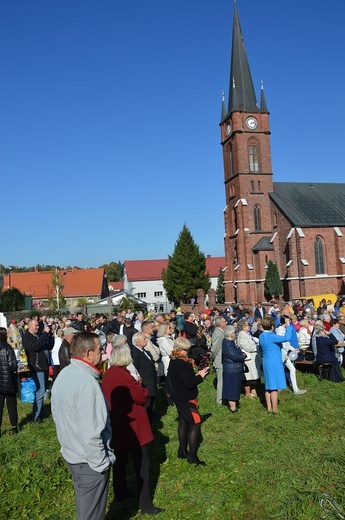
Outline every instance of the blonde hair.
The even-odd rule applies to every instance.
[[[189,340],[185,338],[181,337],[179,337],[174,341],[173,350],[173,351],[177,351],[184,350],[188,351],[190,349],[191,345]]]
[[[308,328],[309,324],[309,321],[307,319],[303,319],[299,322],[301,326]]]
[[[133,362],[129,346],[125,344],[117,344],[112,350],[111,354],[110,355],[109,362],[110,366],[115,366],[126,367],[132,363]]]

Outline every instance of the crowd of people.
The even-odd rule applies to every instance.
[[[172,310],[167,314],[122,311],[111,318],[101,314],[85,318],[82,313],[69,317],[58,318],[40,317],[26,318],[17,323],[14,319],[8,328],[0,328],[0,429],[4,404],[6,400],[13,435],[18,433],[17,394],[17,361],[25,356],[36,388],[31,419],[36,424],[43,423],[43,402],[49,383],[52,391],[51,406],[62,454],[72,474],[78,519],[104,519],[110,470],[113,465],[113,488],[115,501],[126,500],[129,495],[126,474],[128,457],[132,457],[137,483],[138,507],[143,514],[157,515],[163,510],[152,503],[149,482],[149,458],[147,446],[154,438],[152,427],[159,418],[155,410],[156,395],[160,388],[164,393],[167,406],[175,406],[178,414],[177,436],[179,445],[177,457],[192,465],[203,466],[207,464],[198,457],[202,421],[198,404],[198,388],[213,366],[216,378],[216,402],[227,406],[231,415],[239,412],[240,398],[258,399],[259,382],[264,377],[266,407],[268,412],[274,414],[278,413],[278,392],[290,385],[294,394],[306,394],[298,386],[294,361],[304,358],[306,352],[311,352],[316,364],[329,366],[328,377],[333,382],[344,382],[341,370],[345,336],[345,300],[333,303],[324,301],[317,310],[311,301],[275,302],[267,308],[260,303],[250,306],[239,305],[222,310],[205,308],[200,314]]]

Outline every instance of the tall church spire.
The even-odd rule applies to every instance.
[[[247,56],[244,44],[237,8],[235,3],[234,11],[232,49],[229,88],[229,97],[228,112],[236,111],[255,112],[259,111]],[[236,87],[236,96],[233,95],[235,91],[234,84]]]

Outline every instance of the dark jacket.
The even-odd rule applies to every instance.
[[[190,341],[191,345],[195,345],[196,343],[196,336],[198,331],[198,327],[193,323],[188,321],[185,321],[184,325],[184,329],[186,336],[186,338]]]
[[[150,353],[147,351],[143,351],[139,348],[134,346],[131,352],[134,366],[138,371],[142,379],[143,386],[148,389],[150,397],[155,396],[157,389],[157,374],[155,364]]]
[[[126,336],[127,340],[127,344],[129,345],[131,349],[133,348],[132,339],[133,337],[138,331],[135,327],[131,326],[126,326],[126,324],[123,328],[123,334]]]
[[[26,353],[30,370],[37,372],[42,372],[47,371],[49,366],[48,355],[49,351],[53,348],[54,343],[53,338],[49,336],[48,332],[43,332],[38,338],[27,330],[23,338],[23,347]]]
[[[66,339],[64,339],[61,344],[58,355],[59,359],[59,363],[60,369],[61,370],[67,366],[71,363],[71,359],[70,344]]]
[[[87,323],[84,321],[74,320],[72,323],[72,327],[77,330],[81,332],[85,331],[84,330],[84,325]]]
[[[170,388],[171,396],[174,401],[188,402],[189,401],[197,398],[198,392],[198,385],[203,382],[202,376],[195,374],[192,364],[188,360],[180,359],[171,359],[168,370],[168,377]]]
[[[199,361],[200,355],[206,355],[208,351],[207,339],[205,335],[203,334],[201,338],[196,338],[196,345],[192,346],[189,352],[189,357],[193,359],[197,362]]]
[[[316,356],[316,364],[330,363],[334,363],[332,364],[339,363],[335,355],[335,345],[339,342],[332,333],[328,336],[322,335],[316,335],[316,347],[317,351]]]
[[[110,322],[107,321],[102,324],[99,323],[96,328],[101,331],[106,335],[112,332],[113,332],[112,327]]]
[[[261,307],[262,313],[263,311],[263,316],[262,316],[259,308],[256,308],[254,312],[254,316],[255,318],[259,318],[261,319],[266,316],[266,311],[264,307]]]
[[[230,340],[224,338],[222,345],[222,356],[223,372],[228,373],[238,373],[244,371],[244,359],[246,358],[246,354],[238,347],[234,341]]]
[[[109,322],[110,327],[110,331],[114,333],[115,334],[119,334],[120,332],[120,324],[116,318],[115,318]]]
[[[0,345],[0,392],[3,394],[11,394],[16,392],[17,388],[17,381],[16,376],[17,366],[17,362],[13,348],[9,344],[1,342]]]

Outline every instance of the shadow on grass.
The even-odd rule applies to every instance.
[[[32,405],[31,404],[31,408],[29,413],[22,417],[18,425],[21,430],[25,425],[26,425],[31,422],[32,422]],[[44,403],[41,414],[44,420],[50,417],[51,417],[51,408],[50,403]]]
[[[152,428],[154,435],[154,440],[148,446],[148,450],[150,462],[150,485],[151,497],[154,497],[160,474],[161,466],[166,460],[166,444],[169,442],[169,438],[161,432],[163,425],[162,421],[157,420],[153,423]],[[136,485],[136,480],[133,466],[130,459],[127,470],[127,479],[130,496],[127,500],[120,502],[113,501],[110,505],[105,520],[119,519],[124,520],[128,520],[136,516],[138,509],[138,502],[135,497]],[[157,397],[155,411],[157,415],[157,419],[166,413],[167,405],[165,395],[162,391]],[[110,485],[112,485],[112,478],[110,478]]]

